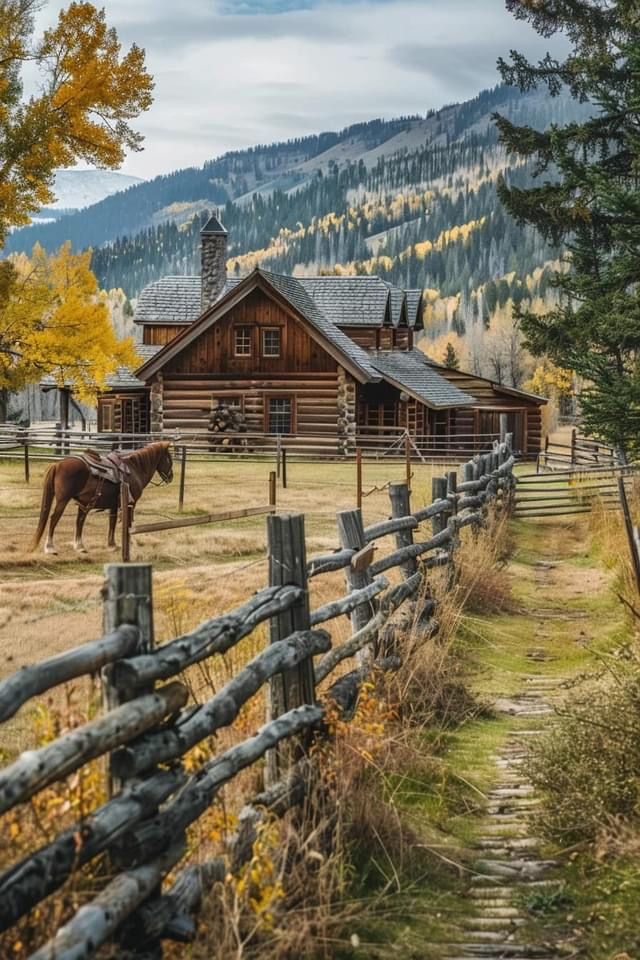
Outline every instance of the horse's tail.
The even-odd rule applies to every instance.
[[[35,550],[39,544],[45,530],[54,497],[55,472],[57,464],[54,463],[50,466],[45,475],[40,514],[38,527],[33,540],[31,549]]]

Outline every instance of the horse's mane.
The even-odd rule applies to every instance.
[[[150,470],[153,475],[161,458],[162,454],[168,450],[168,446],[166,442],[160,441],[156,441],[136,450],[122,454],[123,457],[135,472],[137,468],[140,472],[146,473]]]

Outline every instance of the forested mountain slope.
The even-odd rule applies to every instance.
[[[273,270],[292,273],[371,272],[408,287],[427,288],[432,336],[445,331],[464,332],[481,319],[486,327],[495,310],[512,300],[546,295],[549,274],[544,265],[558,256],[531,230],[520,230],[497,202],[495,187],[499,172],[524,185],[531,178],[528,169],[513,164],[499,145],[490,114],[496,110],[539,128],[569,120],[586,110],[569,99],[520,94],[511,88],[499,87],[463,104],[450,106],[427,116],[359,124],[342,131],[230,153],[199,168],[184,170],[133,187],[57,223],[26,228],[11,236],[8,249],[30,249],[35,240],[52,249],[69,238],[76,248],[94,247],[93,266],[103,288],[121,288],[133,298],[145,284],[165,274],[193,274],[199,271],[199,230],[209,208],[217,205],[230,235],[231,274],[242,275],[258,264]]]

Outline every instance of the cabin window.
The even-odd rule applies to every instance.
[[[263,357],[268,357],[275,358],[280,357],[281,337],[281,332],[279,328],[267,328],[262,330],[262,351]]]
[[[234,328],[234,350],[235,356],[251,356],[251,339],[251,327],[247,326],[239,326]]]
[[[268,397],[267,414],[267,432],[273,434],[289,434],[293,433],[293,406],[292,399],[287,397]]]
[[[114,431],[114,405],[113,401],[101,401],[99,405],[99,422],[98,429],[103,431],[110,432]]]

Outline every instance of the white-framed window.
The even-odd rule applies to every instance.
[[[275,358],[280,357],[281,349],[281,332],[279,327],[273,328],[264,328],[262,331],[262,353],[263,357],[268,357]]]
[[[234,352],[235,356],[251,356],[252,350],[252,331],[250,326],[236,326],[234,329]]]
[[[291,434],[293,431],[293,408],[292,399],[288,397],[269,397],[267,411],[267,432],[273,434]]]

